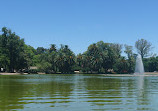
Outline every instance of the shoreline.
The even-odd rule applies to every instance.
[[[29,73],[3,73],[5,72],[1,73],[0,71],[0,75],[27,75]]]
[[[117,77],[117,76],[138,76],[138,75],[134,75],[134,74],[100,74],[100,75],[105,75],[105,76],[116,76]],[[0,72],[0,75],[29,75],[29,73],[7,73],[7,72]],[[158,72],[146,72],[144,73],[145,76],[158,76]],[[84,73],[73,73],[73,74],[84,74]],[[45,73],[39,72],[38,74],[45,74]],[[96,74],[97,74],[97,73]],[[140,75],[139,76],[140,76]]]

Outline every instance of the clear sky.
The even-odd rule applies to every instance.
[[[59,49],[60,44],[64,44],[68,45],[76,54],[86,51],[88,46],[93,43],[103,40],[104,42],[108,42],[124,44],[132,45],[134,46],[135,41],[141,38],[143,38],[151,42],[155,48],[154,47],[154,52],[158,53],[158,0],[0,0],[0,29],[4,26],[9,28],[22,38],[26,39],[25,40],[26,44],[33,46],[34,48],[41,47],[49,48],[51,44],[56,44]]]

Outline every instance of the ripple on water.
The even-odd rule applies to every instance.
[[[45,110],[50,111],[54,110],[57,111],[92,111],[90,110],[99,111],[154,111],[158,110],[157,103],[158,105],[158,100],[155,98],[158,98],[158,77],[146,77],[139,79],[136,77],[107,77],[100,75],[64,75],[39,75],[5,76],[0,76],[0,109],[5,110],[21,110],[28,111],[32,110],[36,111],[41,111]]]

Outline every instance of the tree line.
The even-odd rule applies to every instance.
[[[33,48],[32,46],[28,45],[25,44],[24,39],[21,38],[9,29],[5,27],[3,27],[1,31],[0,38],[0,68],[3,68],[5,72],[25,72],[34,73],[38,72],[53,73],[74,73],[74,71],[79,71],[82,73],[132,73],[134,72],[135,64],[135,59],[137,54],[134,53],[134,49],[133,46],[119,44],[117,43],[106,43],[102,41],[89,45],[88,49],[84,53],[76,55],[74,53],[69,47],[68,45],[62,45],[58,49],[55,44],[51,44],[49,48],[38,47],[37,49]],[[150,72],[158,70],[158,56],[149,56],[152,46],[150,42],[146,40],[142,39],[139,40],[134,43],[137,50],[137,51],[142,57],[144,62],[145,70]],[[31,65],[32,66],[36,67],[36,69],[30,69]],[[127,55],[126,56],[122,56],[122,52],[123,52]],[[124,47],[124,52],[123,50]]]

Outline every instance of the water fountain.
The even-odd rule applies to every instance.
[[[136,58],[135,72],[134,74],[139,77],[137,79],[138,92],[138,96],[140,96],[141,97],[144,93],[144,66],[142,60],[142,58],[140,54],[138,54]]]
[[[135,72],[134,74],[137,75],[144,75],[144,66],[142,60],[142,58],[140,54],[138,54],[136,59]]]

